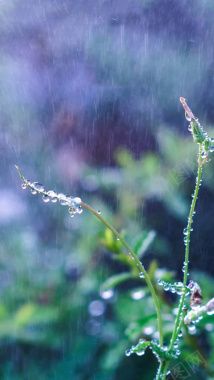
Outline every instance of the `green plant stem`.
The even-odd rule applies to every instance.
[[[188,219],[186,239],[185,259],[184,263],[185,267],[184,272],[184,276],[183,281],[184,287],[186,287],[188,274],[189,251],[190,241],[191,227],[196,203],[201,180],[202,170],[201,158],[202,152],[202,145],[200,142],[199,146],[198,161],[198,170],[196,180],[195,188],[192,202]],[[169,348],[169,351],[171,351],[173,347],[182,326],[184,317],[183,314],[183,310],[184,302],[187,290],[185,289],[181,297],[178,311],[172,336]],[[163,380],[165,379],[169,364],[169,361],[166,361],[164,366],[163,373]]]
[[[142,272],[145,280],[149,288],[155,304],[157,315],[158,323],[159,337],[159,341],[160,345],[163,345],[163,334],[162,319],[161,315],[159,302],[156,293],[149,276],[144,267],[134,252],[128,244],[113,226],[104,219],[91,207],[83,202],[81,202],[81,206],[87,209],[88,210],[98,218],[105,226],[111,230],[113,234],[117,237],[128,251],[132,257],[134,259],[139,270],[139,273]]]

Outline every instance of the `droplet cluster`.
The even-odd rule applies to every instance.
[[[57,194],[56,192],[52,190],[47,191],[46,192],[44,187],[41,183],[37,182],[32,182],[32,184],[29,180],[25,180],[23,177],[22,189],[26,189],[28,186],[31,190],[31,193],[35,195],[36,194],[42,194],[42,198],[45,203],[49,202],[56,203],[58,200],[60,204],[64,206],[68,206],[70,215],[72,217],[76,214],[81,214],[83,210],[82,211],[81,202],[81,198],[77,197],[68,196],[62,193]]]
[[[186,286],[185,288],[182,282],[169,283],[159,279],[157,282],[158,285],[163,287],[165,291],[170,291],[171,293],[175,293],[179,295],[182,295],[185,290],[186,293]]]
[[[126,356],[130,357],[129,356],[134,353],[140,356],[144,355],[146,348],[149,347],[152,351],[153,353],[156,357],[159,362],[162,360],[169,359],[177,359],[180,354],[180,350],[178,350],[178,342],[179,338],[178,338],[175,343],[172,349],[169,352],[169,348],[166,346],[161,346],[157,340],[145,341],[144,339],[140,339],[137,345],[132,347],[125,352]]]
[[[145,350],[150,344],[150,342],[143,340],[145,339],[140,339],[137,345],[136,346],[132,346],[131,349],[126,350],[125,354],[126,356],[130,356],[131,354],[135,353],[139,356],[140,356],[144,355],[145,351]]]

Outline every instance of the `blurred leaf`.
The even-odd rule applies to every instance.
[[[141,257],[146,251],[149,248],[153,241],[156,235],[156,232],[152,230],[147,233],[146,233],[139,238],[136,242],[133,249],[135,253],[138,257]]]
[[[36,305],[32,303],[28,303],[19,308],[14,317],[14,320],[16,324],[20,326],[24,326],[24,325],[28,324],[34,314],[36,310]]]
[[[157,271],[158,265],[158,264],[156,260],[152,260],[149,266],[148,273],[149,276],[151,280],[154,280],[156,269]]]
[[[118,285],[125,281],[130,280],[128,279],[133,279],[133,274],[131,273],[119,273],[121,274],[117,274],[110,277],[101,285],[101,292],[115,288]]]
[[[105,229],[105,231],[101,233],[101,236],[100,241],[106,248],[112,252],[117,253],[119,253],[120,252],[122,248],[122,244],[120,240],[117,240],[115,236],[110,229]]]
[[[36,324],[43,323],[52,322],[58,318],[58,311],[55,307],[47,306],[39,306],[35,304],[31,303],[28,303],[19,308],[14,317],[14,320],[16,324],[20,326],[24,326],[30,324]]]
[[[147,324],[150,322],[157,319],[157,317],[156,312],[145,317],[138,320],[139,321],[131,322],[129,325],[126,329],[125,332],[126,336],[133,341],[134,341],[139,338],[140,334],[142,336],[143,331],[144,330],[142,329],[149,325]]]
[[[0,303],[0,320],[5,319],[8,314],[7,310],[4,304],[2,303]]]

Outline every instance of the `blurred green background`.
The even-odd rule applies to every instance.
[[[1,158],[0,221],[0,378],[4,380],[68,379],[83,380],[149,380],[154,378],[157,366],[156,360],[148,349],[143,357],[125,357],[125,351],[142,338],[157,338],[157,323],[153,304],[143,279],[139,279],[131,262],[119,244],[92,215],[85,211],[71,219],[66,209],[57,204],[44,204],[40,196],[32,196],[28,190],[22,191],[14,163],[19,166],[26,178],[44,183],[46,189],[80,197],[96,209],[120,231],[137,251],[155,284],[158,279],[173,281],[182,280],[182,265],[184,258],[183,229],[186,225],[190,201],[195,179],[197,146],[193,143],[179,98],[183,96],[206,129],[214,138],[214,71],[214,0],[44,0],[1,0],[0,5],[0,150]],[[205,303],[213,296],[213,253],[214,159],[203,168],[204,179],[193,227],[190,255],[190,278],[201,285]],[[196,335],[190,335],[184,330],[180,358],[171,364],[172,374],[170,379],[183,379],[185,374],[174,369],[181,366],[191,379],[214,379],[214,337],[212,317],[207,317],[198,324]],[[167,344],[172,329],[178,298],[157,287],[161,301]],[[195,366],[191,359],[194,355],[200,359]]]

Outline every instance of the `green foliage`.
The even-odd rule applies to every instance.
[[[179,305],[175,322],[165,331],[165,339],[169,339],[172,330],[172,336],[167,346],[163,345],[163,327],[161,309],[162,304],[167,303],[161,296],[154,283],[157,269],[157,261],[152,261],[147,272],[137,256],[142,257],[155,239],[155,232],[151,231],[136,238],[133,245],[134,251],[121,234],[100,215],[100,211],[97,212],[77,197],[72,197],[45,190],[43,185],[37,182],[32,183],[25,179],[18,167],[16,167],[23,182],[22,187],[31,189],[32,194],[41,194],[45,203],[51,201],[55,203],[58,199],[61,204],[69,207],[69,212],[72,217],[82,212],[82,208],[86,209],[98,218],[107,228],[101,235],[100,241],[107,250],[113,253],[114,258],[128,267],[130,271],[114,275],[108,278],[101,288],[101,294],[104,299],[111,298],[115,287],[129,280],[141,281],[148,286],[146,293],[143,288],[135,290],[131,295],[134,301],[144,298],[147,292],[147,309],[143,318],[138,316],[138,306],[136,302],[128,308],[129,312],[126,319],[121,302],[117,302],[117,313],[120,317],[120,322],[128,323],[131,317],[132,323],[125,331],[130,340],[141,335],[143,331],[150,335],[150,340],[141,337],[137,345],[126,351],[126,357],[135,352],[138,356],[144,355],[146,348],[150,347],[160,363],[155,380],[166,379],[168,367],[171,360],[179,357],[178,343],[182,335],[181,330],[183,323],[188,325],[188,329],[192,331],[192,325],[202,319],[204,315],[214,315],[214,297],[205,306],[199,307],[202,299],[200,287],[195,281],[187,286],[189,255],[189,250],[191,227],[202,174],[202,165],[206,163],[209,152],[213,152],[212,141],[204,131],[183,98],[180,98],[181,102],[184,108],[187,117],[190,121],[190,129],[193,135],[193,139],[199,146],[198,159],[198,168],[194,193],[189,215],[187,227],[184,231],[185,257],[183,269],[184,274],[183,282],[171,283],[159,279],[158,284],[163,286],[165,291],[170,291],[180,296]],[[14,323],[18,331],[31,324],[45,323],[51,318],[57,322],[58,313],[54,314],[54,309],[47,308],[42,310],[35,304],[31,302],[24,305],[17,310],[14,317]],[[134,160],[125,152],[121,150],[118,154],[118,161],[122,167],[125,163],[128,169],[134,172]],[[152,158],[144,162],[144,174],[150,176],[152,172],[156,171],[157,163]],[[94,301],[89,307],[92,315],[99,316],[104,312],[93,310],[93,305],[99,305],[103,309],[102,302]],[[191,309],[185,316],[185,298],[191,292],[190,305]],[[153,303],[154,303],[158,324],[152,327],[148,326],[147,331],[145,326],[152,321],[154,316]],[[158,335],[159,341],[151,339],[153,332]],[[166,323],[165,309],[163,322]],[[140,173],[136,173],[137,180]],[[125,307],[127,310],[127,301]]]

